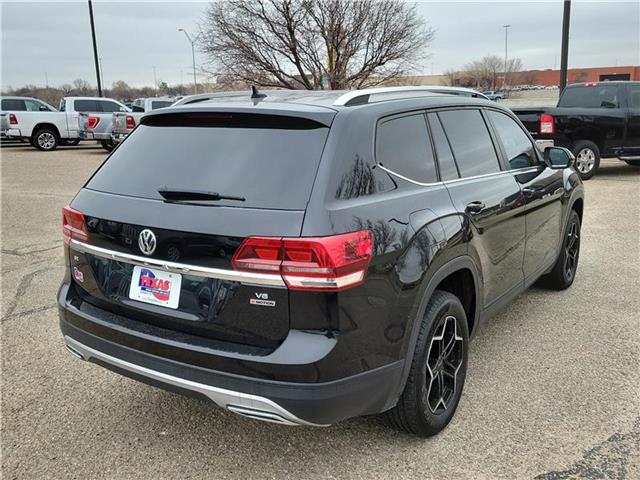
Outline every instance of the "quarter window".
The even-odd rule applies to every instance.
[[[480,111],[468,109],[470,110],[443,111],[438,114],[450,143],[460,174],[463,178],[468,177],[493,173],[500,171],[500,166],[493,143],[486,125]]]
[[[386,120],[378,126],[376,141],[376,161],[393,172],[402,176],[421,183],[431,183],[437,181],[437,177],[433,153],[430,143],[424,114],[415,114]]]
[[[492,111],[488,111],[487,113],[496,129],[499,138],[505,151],[510,169],[514,169],[525,168],[536,164],[537,161],[533,145],[529,138],[515,121],[503,113]]]
[[[459,176],[452,151],[447,138],[437,114],[431,112],[428,116],[429,127],[431,131],[437,155],[437,161],[439,168],[441,181],[445,181],[459,178]]]
[[[618,92],[618,88],[617,84],[596,84],[592,86],[583,86],[569,87],[564,90],[559,101],[559,107],[603,108],[619,108]]]
[[[629,104],[630,108],[636,109],[640,109],[640,84],[629,84]]]

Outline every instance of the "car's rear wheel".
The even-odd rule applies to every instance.
[[[38,130],[33,137],[32,144],[37,149],[44,151],[49,151],[53,150],[58,146],[59,140],[57,133],[53,130],[48,128],[43,128]]]
[[[582,179],[587,180],[594,176],[599,167],[600,161],[600,153],[596,144],[587,140],[575,142],[572,150],[575,157],[575,167]]]
[[[115,144],[112,140],[103,140],[100,142],[102,147],[107,151],[110,152],[114,149],[116,145]]]
[[[563,290],[569,288],[572,284],[576,276],[578,264],[580,248],[581,232],[581,224],[579,215],[575,210],[571,210],[559,256],[551,272],[544,276],[538,281],[538,285],[555,290]]]
[[[421,322],[417,343],[405,388],[396,406],[384,414],[387,422],[396,428],[412,434],[425,437],[434,435],[441,431],[452,419],[460,399],[466,375],[468,355],[469,332],[465,311],[459,299],[454,295],[448,292],[436,290],[431,298]]]

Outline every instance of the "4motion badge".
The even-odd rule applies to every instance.
[[[269,300],[268,293],[262,293],[254,292],[255,298],[250,298],[250,304],[253,305],[275,307],[276,303],[274,300]]]

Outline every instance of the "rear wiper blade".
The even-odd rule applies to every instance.
[[[185,189],[171,189],[167,187],[161,187],[156,191],[167,201],[173,201],[177,202],[186,201],[208,201],[231,200],[240,201],[244,202],[246,199],[243,197],[227,195],[215,192]]]

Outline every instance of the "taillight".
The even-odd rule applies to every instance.
[[[586,87],[594,87],[598,86],[598,83],[596,82],[588,82],[583,85]]]
[[[12,125],[17,125],[18,123],[18,122],[17,118],[15,114],[10,113],[9,116],[9,123]]]
[[[134,117],[130,115],[127,115],[126,118],[126,127],[127,129],[131,129],[135,128],[136,124]]]
[[[540,117],[539,133],[544,134],[554,134],[555,130],[554,119],[552,115],[548,114],[541,114]]]
[[[89,129],[93,129],[97,126],[100,121],[100,117],[96,117],[90,116],[87,120],[87,128]]]
[[[84,215],[80,212],[74,209],[69,206],[65,206],[62,211],[63,221],[63,229],[64,241],[66,245],[69,245],[72,239],[83,241],[88,241],[88,232]]]
[[[248,237],[238,249],[232,259],[233,269],[262,273],[279,273],[290,290],[311,291],[339,291],[362,284],[373,253],[373,237],[370,231],[366,230],[326,237],[281,238],[263,237]]]

